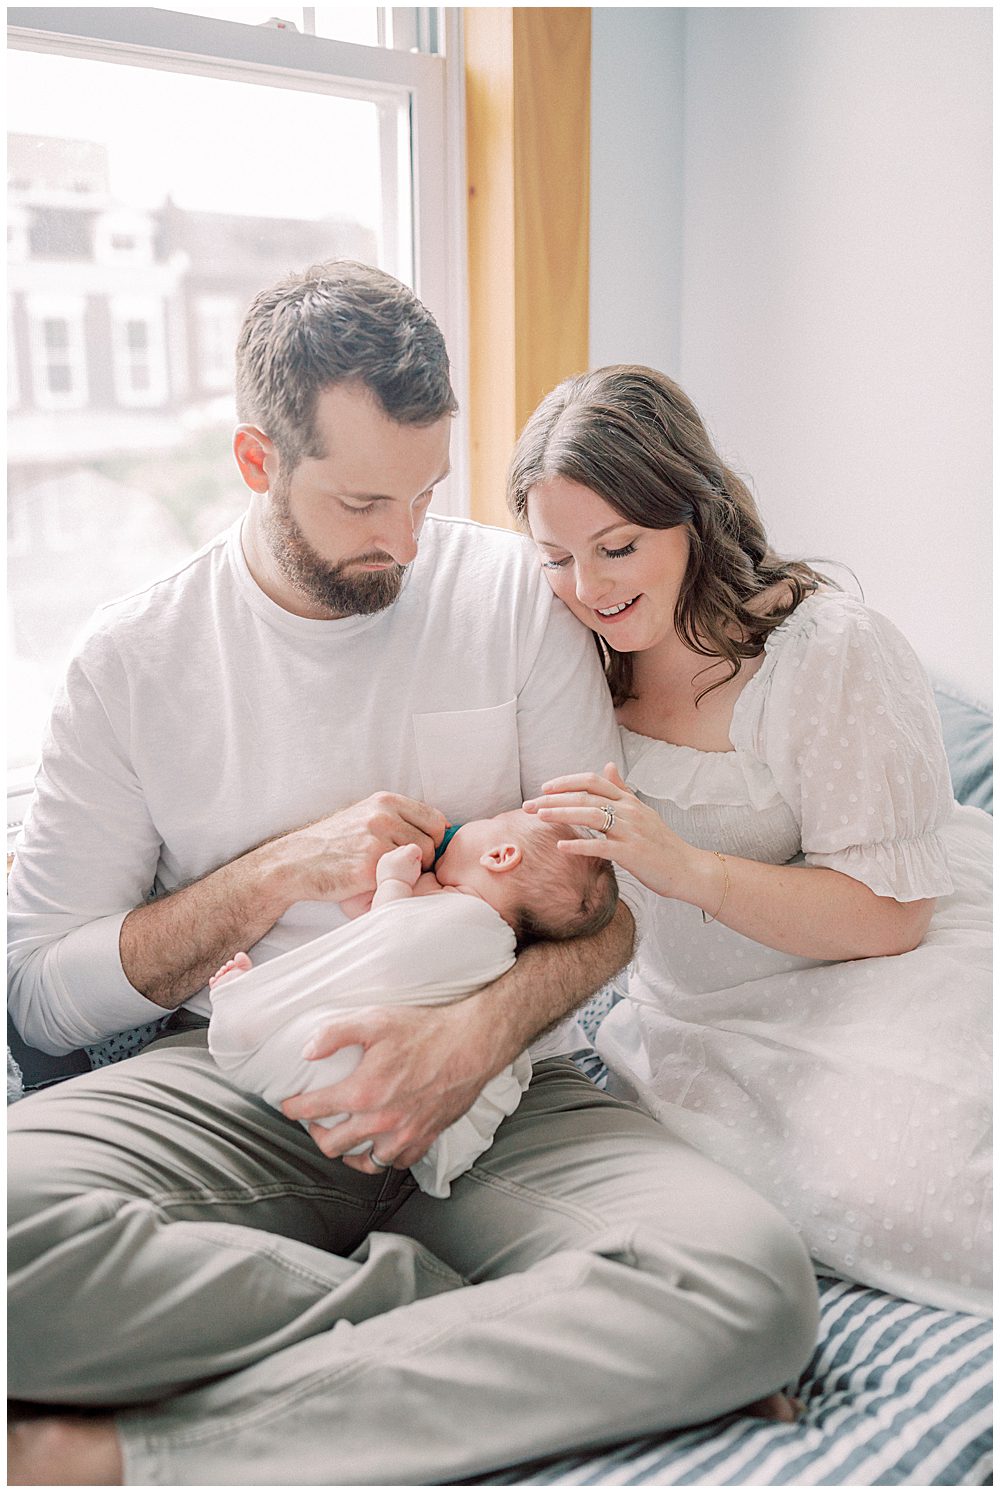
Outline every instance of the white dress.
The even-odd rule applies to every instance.
[[[806,600],[768,639],[765,660],[738,697],[730,733],[733,752],[707,753],[622,731],[629,785],[691,844],[773,864],[800,861],[845,872],[884,897],[939,898],[929,931],[918,949],[900,956],[822,963],[769,950],[679,901],[658,898],[623,1000],[603,1023],[596,1040],[618,1092],[633,1095],[675,1132],[750,1182],[794,1221],[817,1262],[847,1277],[920,1302],[985,1314],[990,1311],[990,1192],[991,818],[954,802],[932,694],[917,658],[893,625],[852,598],[826,591]]]

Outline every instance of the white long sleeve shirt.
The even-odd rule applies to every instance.
[[[26,1041],[52,1054],[73,1049],[164,1014],[130,985],[119,957],[119,930],[129,911],[154,896],[201,877],[266,840],[385,789],[423,799],[457,823],[517,806],[551,776],[621,762],[618,736],[593,640],[551,593],[524,537],[457,519],[429,517],[397,602],[377,615],[322,622],[290,614],[264,595],[246,568],[237,524],[164,579],[99,611],[55,701],[32,805],[18,844],[9,885],[8,958],[11,1014]],[[258,962],[333,927],[344,917],[334,904],[299,903],[251,951]],[[623,892],[639,923],[640,895],[623,877]],[[188,1004],[207,1015],[207,995],[201,991]]]

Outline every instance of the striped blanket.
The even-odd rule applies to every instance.
[[[736,1415],[692,1429],[509,1469],[474,1481],[482,1485],[659,1486],[960,1486],[991,1482],[991,1324],[978,1318],[917,1305],[839,1280],[820,1278],[821,1322],[819,1345],[796,1390],[807,1408],[799,1423],[787,1426]]]

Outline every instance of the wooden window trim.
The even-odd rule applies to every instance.
[[[517,434],[541,398],[560,380],[586,370],[589,358],[589,233],[591,12],[589,8],[473,8],[464,11],[469,270],[469,420],[472,517],[488,523],[508,525],[504,494],[506,470]]]

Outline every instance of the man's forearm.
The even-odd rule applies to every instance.
[[[571,1012],[629,963],[633,951],[635,926],[630,910],[620,901],[610,924],[599,933],[562,942],[547,942],[528,946],[510,970],[469,1003],[490,1032],[496,1072],[511,1061],[545,1031]]]
[[[123,971],[134,989],[158,1005],[170,1010],[188,1000],[233,953],[250,947],[266,934],[290,904],[287,879],[281,873],[281,866],[265,844],[194,883],[132,911],[123,923],[118,940]]]
[[[272,839],[181,890],[130,912],[122,926],[118,947],[124,973],[133,987],[152,1002],[171,1010],[201,989],[224,960],[256,943],[295,901],[342,902],[374,889],[376,864],[383,853],[414,843],[427,867],[448,823],[438,810],[404,796],[380,791],[326,817]]]

